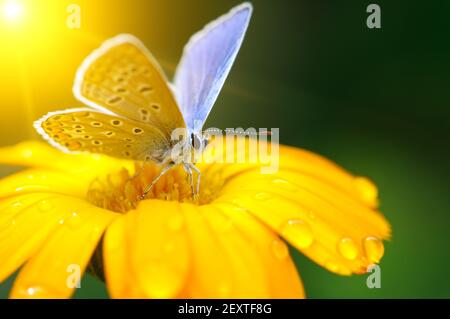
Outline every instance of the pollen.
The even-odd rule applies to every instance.
[[[144,190],[160,172],[161,168],[155,164],[146,163],[143,168],[141,163],[135,163],[135,172],[131,172],[124,168],[119,171],[110,173],[105,176],[100,176],[92,181],[87,194],[87,199],[96,206],[121,213],[125,213],[136,208],[141,200],[140,197],[143,194]],[[183,170],[181,165],[170,170],[160,178],[144,200],[153,199],[158,199],[162,200],[194,203],[198,205],[204,205],[209,203],[217,197],[222,189],[223,183],[220,172],[216,172],[207,174],[202,174],[201,179],[199,196],[194,200],[191,187],[187,173]]]

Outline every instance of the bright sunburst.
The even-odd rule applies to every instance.
[[[23,5],[21,2],[17,1],[9,0],[11,1],[6,1],[3,3],[2,10],[3,15],[4,19],[11,22],[15,22],[21,19],[24,13],[24,10]]]

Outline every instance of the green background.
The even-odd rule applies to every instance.
[[[450,229],[449,159],[450,103],[450,1],[411,2],[407,1],[373,1],[381,6],[382,29],[367,29],[366,22],[368,1],[253,1],[254,13],[243,47],[221,94],[208,120],[206,127],[280,127],[280,142],[308,149],[328,157],[355,174],[368,176],[379,186],[381,210],[392,224],[393,238],[386,245],[386,252],[381,264],[381,289],[367,289],[365,276],[341,277],[328,272],[293,250],[293,254],[309,298],[450,298],[450,250],[448,246]],[[84,28],[105,38],[124,32],[132,33],[143,39],[171,77],[185,42],[192,33],[239,2],[235,1],[127,1],[105,1],[86,13],[84,19],[101,19],[102,26],[82,20]],[[53,98],[40,99],[40,110],[61,109],[61,105],[74,106],[75,101],[71,95],[71,77],[62,80],[63,91],[53,92]],[[105,285],[86,275],[75,297],[107,297]],[[85,43],[72,53],[75,62],[67,66],[67,74],[74,74],[79,61],[98,45]],[[6,297],[11,280],[0,285],[0,297]],[[5,145],[24,139],[19,133],[3,141]],[[163,22],[155,26],[152,19],[155,15]],[[83,11],[83,0],[79,2]]]

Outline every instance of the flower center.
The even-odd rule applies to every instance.
[[[92,181],[87,194],[87,199],[96,206],[117,212],[124,213],[136,208],[145,189],[154,179],[159,173],[161,168],[152,163],[146,163],[143,168],[140,164],[135,164],[135,174],[131,174],[127,169],[123,168],[119,171],[110,173],[105,176],[98,177]],[[199,195],[197,199],[193,199],[191,186],[187,174],[180,164],[170,170],[158,180],[144,200],[153,199],[159,199],[171,201],[190,202],[200,205],[206,204],[216,198],[223,185],[223,179],[218,171],[213,172],[206,170],[201,174]],[[196,184],[197,176],[194,175],[193,179]]]

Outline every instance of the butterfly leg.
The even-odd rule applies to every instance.
[[[165,166],[161,171],[158,176],[155,177],[152,181],[145,189],[143,193],[140,197],[140,200],[143,200],[151,190],[153,187],[163,175],[175,165],[175,163],[173,162],[171,162]]]
[[[196,197],[195,191],[194,188],[193,177],[193,173],[191,168],[189,164],[183,163],[185,171],[187,172],[188,176],[188,183],[189,183],[191,188],[192,198],[195,199]]]
[[[196,191],[197,197],[199,194],[200,186],[201,174],[200,170],[193,164],[191,164],[193,163],[189,164],[191,169],[195,171],[197,174],[197,178]]]

